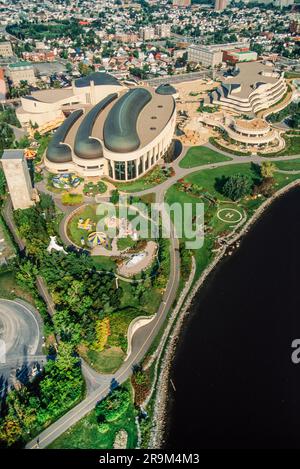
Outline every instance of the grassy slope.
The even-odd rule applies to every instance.
[[[194,167],[212,163],[216,163],[225,161],[229,161],[232,159],[218,152],[204,146],[196,146],[191,148],[190,148],[184,158],[180,161],[179,166],[183,168],[192,168]]]
[[[132,404],[124,415],[119,419],[109,424],[110,428],[108,432],[103,434],[99,432],[96,418],[96,414],[94,410],[67,431],[52,443],[48,448],[51,449],[109,449],[113,448],[116,433],[123,428],[128,433],[127,448],[135,448],[137,441],[137,433],[135,419],[134,406]]]
[[[167,192],[165,201],[171,204],[175,202],[184,203],[191,203],[204,202],[205,218],[205,223],[209,226],[211,231],[206,233],[203,247],[194,251],[197,264],[197,268],[196,275],[199,276],[212,259],[214,254],[211,251],[216,237],[219,233],[230,230],[230,226],[220,221],[216,215],[218,208],[223,208],[230,207],[235,208],[242,212],[245,210],[247,214],[248,219],[259,206],[263,202],[264,198],[243,200],[238,203],[226,200],[224,196],[218,192],[215,186],[215,179],[223,176],[227,177],[236,173],[248,175],[252,177],[256,175],[250,164],[246,163],[205,170],[199,171],[186,177],[185,181],[196,184],[202,187],[204,192],[208,192],[213,196],[217,198],[219,202],[218,206],[209,205],[206,200],[180,191],[178,185],[172,186]],[[288,175],[275,173],[276,185],[276,189],[280,189],[287,184],[300,177],[300,175]]]
[[[289,171],[290,170],[300,170],[300,159],[294,159],[296,160],[284,161],[280,161],[275,163],[278,169],[283,170]]]

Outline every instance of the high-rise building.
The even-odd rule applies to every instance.
[[[24,209],[28,208],[34,204],[33,197],[33,189],[28,167],[27,162],[24,156],[24,150],[18,149],[14,149],[10,150],[4,150],[1,161],[8,187],[14,210],[19,209]]]
[[[275,0],[274,4],[279,7],[282,8],[289,6],[294,4],[294,0]]]
[[[292,18],[289,25],[290,32],[296,34],[300,34],[300,15],[297,15]]]
[[[183,7],[187,7],[191,5],[191,0],[173,0],[173,6]]]
[[[223,11],[227,6],[227,0],[215,0],[215,8],[214,6],[215,11]]]
[[[139,31],[140,37],[143,41],[151,40],[154,39],[155,35],[155,33],[154,28],[150,27],[143,27],[142,29],[141,27]]]
[[[155,27],[155,32],[158,37],[163,38],[170,37],[171,33],[171,28],[170,24],[166,24],[164,23],[162,24],[157,24]]]
[[[0,69],[0,101],[5,99],[6,95],[6,85],[4,77],[4,73],[2,69]]]

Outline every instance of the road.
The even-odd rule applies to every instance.
[[[39,435],[39,445],[37,445],[37,439],[33,440],[26,445],[27,449],[45,448],[46,447],[94,408],[97,403],[107,395],[110,390],[116,383],[120,384],[127,380],[132,373],[133,366],[140,362],[148,350],[167,316],[168,312],[172,306],[176,296],[180,274],[180,258],[178,249],[179,244],[173,232],[171,232],[170,244],[170,272],[169,281],[160,306],[158,311],[153,321],[138,330],[134,335],[132,341],[132,352],[122,366],[115,374],[109,375],[100,375],[90,368],[85,364],[83,364],[83,371],[85,378],[88,378],[88,396],[80,403],[57,421],[50,426]],[[213,147],[214,150],[231,157],[231,160],[218,163],[202,165],[197,167],[184,169],[179,166],[180,161],[185,155],[187,148],[184,148],[181,155],[172,165],[175,170],[175,175],[163,183],[154,188],[134,193],[134,195],[140,195],[155,192],[157,203],[163,203],[166,190],[180,178],[196,171],[240,163],[250,163],[248,162],[260,163],[267,160],[276,161],[289,160],[300,158],[300,155],[271,158],[256,156],[237,156],[218,150]],[[207,147],[212,147],[208,143]],[[163,212],[162,216],[167,216]]]
[[[25,379],[28,374],[28,370],[34,362],[44,361],[45,357],[42,353],[42,338],[41,334],[42,328],[42,322],[38,313],[34,310],[32,306],[24,302],[14,301],[4,299],[0,299],[0,339],[5,343],[5,354],[4,358],[5,362],[0,361],[0,391],[4,390],[6,386],[10,386],[17,374],[18,379]]]

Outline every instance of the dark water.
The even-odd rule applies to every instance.
[[[232,256],[223,261],[211,276],[196,297],[180,339],[171,375],[176,387],[175,393],[170,386],[169,422],[165,446],[172,449],[204,448],[300,448],[300,364],[296,365],[291,362],[291,342],[296,338],[300,338],[300,189],[296,188],[276,201],[242,241],[239,250]]]

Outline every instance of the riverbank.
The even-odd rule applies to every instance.
[[[178,342],[182,326],[194,298],[196,294],[205,281],[207,277],[215,268],[227,252],[229,247],[233,245],[248,232],[265,211],[269,208],[272,203],[281,196],[293,188],[300,185],[300,181],[296,180],[279,190],[271,197],[262,203],[250,219],[246,223],[239,233],[238,233],[228,242],[227,246],[222,249],[207,268],[202,273],[200,277],[193,287],[185,302],[184,306],[178,318],[168,345],[165,351],[164,362],[160,371],[160,376],[158,380],[159,386],[157,390],[156,399],[154,406],[154,413],[152,433],[149,445],[150,448],[160,448],[163,446],[166,421],[166,408],[168,397],[168,388],[169,376],[174,356],[177,343]]]

